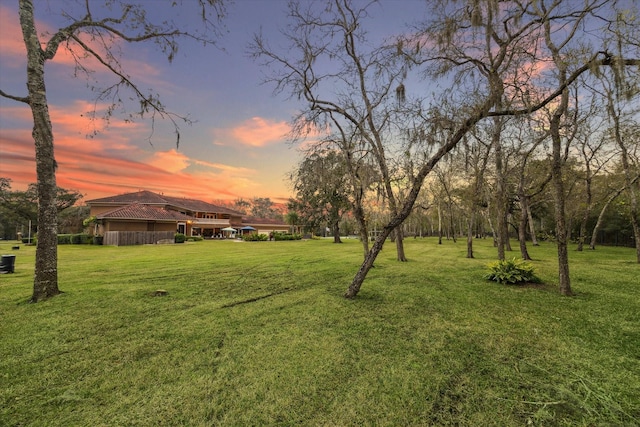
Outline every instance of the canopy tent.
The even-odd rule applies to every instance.
[[[231,227],[226,227],[221,229],[226,238],[231,237],[235,237],[235,233],[238,231],[235,228]]]

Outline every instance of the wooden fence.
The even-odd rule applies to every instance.
[[[169,241],[173,242],[175,237],[175,232],[171,231],[109,231],[104,234],[103,245],[123,246],[128,245],[156,244],[163,241]]]

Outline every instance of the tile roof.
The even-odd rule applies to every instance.
[[[252,224],[273,225],[287,225],[286,223],[280,220],[268,218],[246,217],[246,216],[242,218],[242,223],[245,224]]]
[[[134,203],[121,207],[103,213],[96,216],[99,219],[118,219],[141,220],[170,221],[182,221],[191,220],[192,218],[179,212],[165,209],[160,207],[145,205],[138,203]]]
[[[239,216],[243,214],[228,208],[215,205],[195,199],[182,198],[167,196],[145,190],[136,192],[123,194],[101,198],[89,200],[85,203],[90,204],[124,204],[137,203],[147,205],[168,205],[196,212],[207,212],[224,213]]]

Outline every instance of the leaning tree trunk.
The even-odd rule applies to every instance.
[[[34,124],[32,135],[34,139],[37,176],[38,210],[38,231],[36,252],[34,286],[31,301],[37,302],[59,294],[57,271],[57,229],[56,188],[55,165],[52,127],[50,119],[46,94],[44,71],[45,54],[42,50],[35,26],[32,1],[26,0],[21,0],[19,4],[20,22],[27,53],[27,85],[29,96],[29,103],[32,113]]]

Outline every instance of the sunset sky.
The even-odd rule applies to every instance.
[[[74,68],[69,54],[63,48],[46,66],[47,91],[54,132],[58,187],[81,191],[85,200],[144,189],[169,195],[197,198],[205,201],[232,200],[239,198],[268,197],[275,202],[282,202],[291,195],[286,176],[299,161],[299,153],[286,140],[290,119],[302,105],[297,101],[274,95],[272,86],[262,84],[264,71],[245,53],[253,34],[260,31],[273,42],[278,42],[278,29],[286,24],[286,0],[236,0],[228,9],[225,24],[228,31],[219,41],[219,49],[185,41],[171,65],[151,44],[122,45],[123,59],[129,73],[142,88],[154,88],[170,111],[189,116],[195,122],[192,126],[181,124],[181,140],[178,149],[170,122],[156,122],[153,132],[149,121],[123,122],[118,115],[108,123],[88,120],[87,115],[94,107],[95,95],[87,87],[86,77],[74,77]],[[30,109],[24,104],[0,97],[0,177],[11,178],[13,190],[22,189],[36,180]],[[0,88],[13,95],[26,96],[26,69],[25,51],[18,22],[17,1],[1,0],[0,5]],[[371,9],[376,36],[386,37],[397,33],[423,9],[421,0],[387,0]],[[38,32],[52,32],[64,24],[59,15],[59,10],[79,10],[72,0],[35,0]],[[113,78],[101,70],[93,77],[103,85],[113,84]],[[146,0],[153,15],[161,15],[160,1]],[[107,106],[98,104],[98,111],[104,111]],[[176,8],[166,8],[175,14]]]

